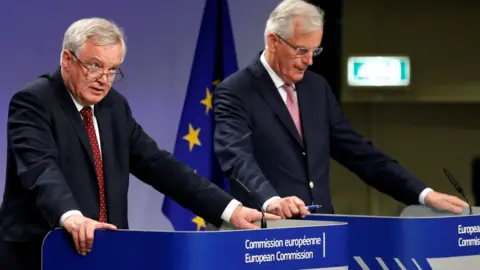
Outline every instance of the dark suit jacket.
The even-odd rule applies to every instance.
[[[307,204],[313,203],[323,205],[319,212],[326,213],[333,213],[329,182],[329,166],[331,157],[355,173],[368,184],[406,204],[418,204],[419,195],[427,186],[414,178],[397,163],[377,149],[367,140],[361,137],[352,127],[342,111],[325,79],[320,75],[307,71],[301,81],[295,84],[299,105],[304,141],[302,142],[286,106],[272,80],[261,62],[257,60],[249,66],[228,77],[216,89],[214,97],[214,111],[216,123],[215,138],[215,151],[222,169],[231,177],[236,177],[258,196],[262,204],[268,199],[276,195],[283,197],[296,195]],[[257,205],[233,182],[230,189],[233,196],[248,206],[253,207]]]
[[[99,216],[99,197],[92,152],[86,129],[79,113],[64,84],[59,69],[55,72],[40,77],[13,96],[10,103],[8,117],[8,140],[6,185],[3,202],[0,211],[0,252],[5,252],[1,247],[11,253],[16,249],[12,246],[33,245],[31,249],[40,252],[39,242],[48,231],[58,226],[61,215],[72,209],[80,210],[85,216],[98,220]],[[160,150],[154,141],[143,130],[133,117],[126,99],[114,88],[107,95],[94,109],[99,128],[104,166],[106,196],[108,211],[108,222],[124,229],[128,229],[127,210],[127,194],[129,183],[129,173],[153,187],[217,226],[221,224],[221,214],[233,198],[210,182],[202,178],[185,165],[176,160],[170,153]],[[24,258],[29,258],[32,254],[23,254]]]

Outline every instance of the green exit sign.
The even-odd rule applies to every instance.
[[[348,60],[348,84],[351,86],[375,86],[379,87],[386,86],[406,86],[410,84],[410,61],[408,57],[371,56],[364,57],[350,57]]]

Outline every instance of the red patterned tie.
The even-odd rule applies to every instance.
[[[107,212],[105,195],[104,188],[104,179],[103,164],[96,134],[93,120],[93,116],[91,107],[84,107],[80,112],[83,117],[83,120],[87,130],[93,154],[96,172],[99,187],[100,203],[100,211],[99,222],[107,222]]]
[[[299,107],[297,102],[297,98],[295,96],[294,90],[293,86],[289,84],[286,84],[283,86],[286,91],[287,95],[287,98],[286,105],[290,113],[298,132],[301,138],[302,138],[302,131],[300,118]]]

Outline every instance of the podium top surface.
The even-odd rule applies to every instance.
[[[343,222],[329,221],[307,220],[284,219],[280,220],[267,220],[267,229],[294,228],[318,226],[336,226],[347,225],[347,223]],[[234,226],[228,223],[223,223],[220,229],[220,231],[238,230]],[[255,222],[256,225],[260,226],[260,222]]]
[[[461,215],[456,215],[446,211],[441,211],[422,205],[412,205],[405,208],[400,215],[400,217],[412,217],[419,218],[426,217],[433,218],[435,217],[440,218],[465,216],[469,216],[469,212],[470,212],[469,208],[465,208]],[[472,206],[472,215],[480,215],[480,207]]]
[[[313,219],[317,219],[319,217],[341,217],[360,218],[383,219],[429,219],[452,218],[465,218],[471,216],[469,213],[469,207],[465,208],[462,214],[458,215],[445,211],[441,211],[433,209],[427,206],[421,205],[412,205],[407,207],[403,210],[399,216],[386,216],[364,215],[336,214],[310,214],[309,216],[313,217]],[[476,216],[480,215],[480,207],[472,206],[472,212],[472,216]],[[329,219],[332,220],[339,220],[337,219]],[[328,218],[323,220],[329,220]]]

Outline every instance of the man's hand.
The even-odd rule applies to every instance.
[[[287,197],[277,200],[270,202],[267,207],[267,212],[272,213],[281,217],[282,218],[290,218],[293,216],[299,216],[304,217],[311,213],[307,209],[304,202],[296,196],[290,196],[292,197]]]
[[[92,248],[94,235],[94,231],[97,229],[104,229],[115,230],[118,228],[112,224],[102,223],[98,222],[92,219],[84,217],[80,215],[73,215],[64,220],[63,226],[72,236],[76,249],[78,253],[85,256],[87,252],[90,252]]]
[[[455,196],[450,195],[441,193],[434,191],[432,191],[427,193],[424,200],[426,205],[427,205],[438,210],[448,211],[455,214],[461,214],[464,208],[470,206],[464,201]]]
[[[235,208],[230,219],[230,223],[236,227],[242,229],[257,229],[260,227],[252,223],[260,221],[262,217],[262,213],[254,209],[248,208],[240,205]],[[280,217],[272,214],[265,213],[265,220],[277,220],[281,219]]]

